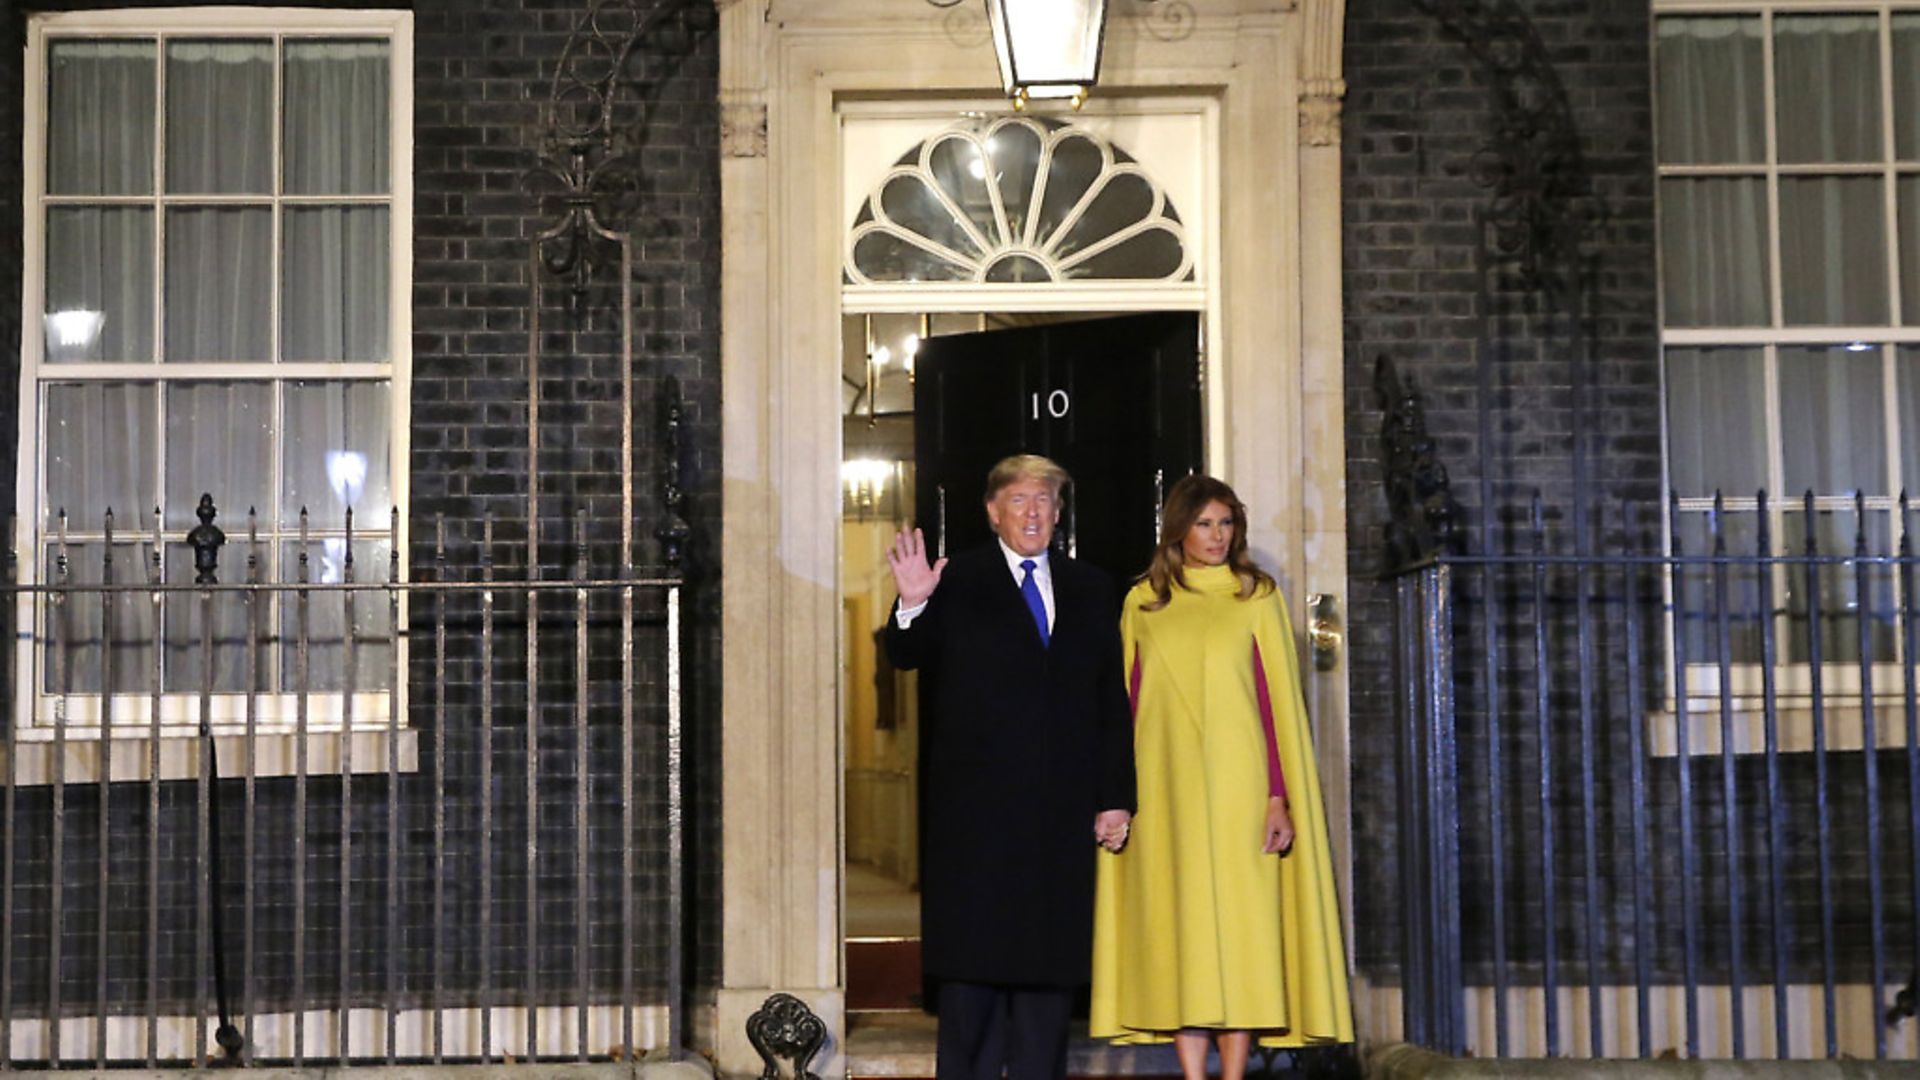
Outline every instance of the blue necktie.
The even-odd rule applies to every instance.
[[[1050,637],[1046,609],[1033,574],[1037,563],[1031,559],[1025,559],[1019,564],[1024,573],[1020,585],[1021,594],[1034,619],[1043,647],[1050,645]]]

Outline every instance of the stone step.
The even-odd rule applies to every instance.
[[[846,1008],[850,1011],[918,1011],[921,1007],[922,984],[921,943],[917,937],[855,937],[847,939],[847,989]]]
[[[934,1077],[937,1023],[934,1018],[919,1012],[879,1012],[857,1013],[849,1011],[846,1056],[849,1077],[879,1080],[903,1080]],[[1134,1080],[1180,1076],[1178,1061],[1172,1046],[1120,1047],[1087,1037],[1085,1021],[1076,1021],[1069,1046],[1067,1074],[1075,1080]]]

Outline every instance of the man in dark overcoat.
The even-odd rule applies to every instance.
[[[1068,1021],[1076,989],[1089,981],[1096,842],[1117,850],[1124,841],[1135,798],[1131,721],[1113,587],[1103,572],[1049,551],[1067,473],[1049,459],[1024,455],[1002,460],[989,474],[985,504],[996,542],[929,565],[920,531],[901,532],[887,555],[900,597],[884,638],[894,665],[919,670],[924,681],[922,808],[922,927],[924,968],[938,990],[937,1080],[1058,1080],[1064,1076]]]

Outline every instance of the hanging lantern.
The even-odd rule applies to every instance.
[[[1106,9],[1106,0],[985,0],[1005,91],[1019,109],[1030,99],[1069,99],[1077,107],[1098,78]]]

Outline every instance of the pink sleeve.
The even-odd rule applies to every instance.
[[[1139,696],[1142,674],[1142,670],[1140,658],[1137,649],[1129,679],[1129,692],[1131,711],[1132,715],[1137,719]]]
[[[1252,644],[1253,673],[1266,746],[1270,797],[1286,798],[1287,790],[1278,752],[1274,715],[1267,681],[1257,641]]]

